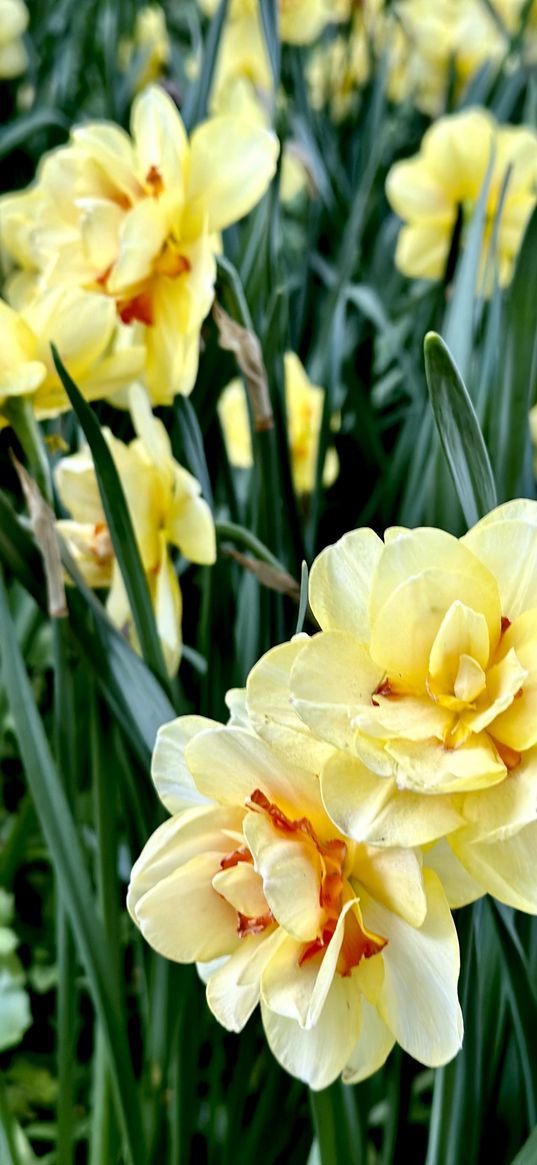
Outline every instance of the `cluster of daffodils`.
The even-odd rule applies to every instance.
[[[393,5],[381,0],[364,0],[360,5],[348,5],[342,16],[351,19],[347,29],[317,44],[307,65],[307,76],[312,105],[317,108],[328,107],[337,122],[348,115],[360,90],[371,77],[375,63],[384,62],[388,97],[395,102],[413,101],[425,114],[435,117],[445,109],[451,85],[459,95],[482,67],[498,68],[515,53],[519,53],[524,64],[533,64],[537,56],[537,12],[535,5],[525,6],[523,0],[495,0],[493,8],[480,0],[437,0],[434,5],[424,0],[397,0]]]
[[[371,529],[354,530],[319,555],[310,573],[310,605],[321,632],[298,637],[269,651],[253,668],[244,691],[230,693],[231,722],[224,726],[198,716],[183,717],[160,728],[153,760],[155,786],[171,817],[151,837],[133,869],[128,898],[130,913],[148,941],[167,958],[198,964],[212,1012],[227,1029],[239,1032],[259,1002],[268,1044],[283,1067],[318,1090],[341,1074],[347,1082],[362,1080],[382,1065],[395,1042],[426,1066],[445,1064],[461,1047],[462,1021],[457,997],[458,943],[450,910],[490,892],[502,902],[536,914],[537,778],[537,503],[520,500],[496,509],[459,540],[437,529],[389,529],[383,542]]]
[[[154,403],[171,403],[176,393],[190,393],[197,374],[201,325],[212,305],[221,230],[245,215],[266,191],[276,166],[278,143],[273,132],[232,116],[214,117],[197,127],[189,140],[174,102],[161,88],[149,87],[133,103],[130,136],[114,124],[92,123],[73,129],[69,144],[45,156],[40,166],[32,189],[1,200],[0,221],[4,249],[17,266],[8,283],[8,295],[14,308],[24,311],[51,289],[69,286],[102,299],[116,319],[116,334],[112,346],[119,359],[129,345],[143,348],[142,376]]]
[[[202,497],[198,481],[174,460],[164,424],[152,415],[147,397],[139,384],[130,390],[129,401],[136,439],[127,445],[113,436],[109,430],[104,431],[126,498],[155,614],[156,625],[169,674],[174,675],[180,659],[182,600],[178,578],[171,557],[171,548],[177,548],[190,562],[211,565],[216,556],[214,523],[209,507]],[[62,459],[56,469],[56,486],[62,505],[73,517],[58,521],[57,526],[87,584],[95,588],[108,588],[107,609],[112,621],[127,634],[134,647],[138,647],[123,579],[116,560],[98,488],[93,460],[87,446],[77,453]]]
[[[473,108],[438,120],[425,132],[419,154],[407,160],[395,163],[388,174],[386,190],[390,204],[403,221],[397,244],[395,260],[400,270],[409,277],[439,279],[445,272],[453,236],[460,214],[462,247],[484,183],[488,181],[478,286],[486,292],[492,290],[496,266],[500,286],[508,284],[527,223],[537,200],[537,135],[533,129],[519,126],[500,126],[486,109]]]

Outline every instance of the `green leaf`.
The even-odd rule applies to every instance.
[[[527,467],[531,460],[531,448],[528,418],[530,408],[534,401],[537,384],[537,330],[535,326],[535,285],[537,278],[537,206],[529,221],[518,255],[514,276],[509,290],[500,352],[499,375],[490,404],[491,451],[501,498],[507,500],[527,493]]]
[[[516,1157],[512,1160],[511,1165],[536,1165],[537,1161],[537,1125],[533,1130]]]
[[[310,1091],[310,1101],[319,1157],[320,1165],[340,1165],[344,1162],[348,1165],[362,1165],[365,1159],[364,1146],[364,1132],[361,1125],[354,1089],[347,1087],[339,1080],[323,1091]]]
[[[201,68],[196,84],[190,87],[188,96],[182,109],[182,116],[187,129],[191,130],[206,117],[209,98],[213,81],[222,33],[226,20],[229,0],[221,0],[215,16],[211,20],[204,45]]]
[[[497,504],[495,484],[488,455],[477,417],[463,380],[443,340],[435,333],[427,333],[424,344],[425,368],[431,404],[440,439],[467,523],[470,527]]]
[[[33,134],[53,127],[63,130],[67,133],[69,129],[69,121],[58,110],[50,109],[37,109],[18,118],[1,130],[0,137],[0,158],[23,146],[27,146],[29,140]]]
[[[148,666],[161,681],[164,687],[169,690],[167,675],[147,582],[122,485],[115,464],[96,417],[66,370],[54,345],[51,345],[54,362],[59,376],[83,430],[92,454],[98,486],[112,542],[127,594],[143,658]]]
[[[106,1035],[119,1120],[131,1165],[146,1165],[143,1131],[124,1018],[109,966],[105,933],[97,913],[82,849],[67,799],[57,772],[18,645],[3,579],[0,573],[0,620],[2,627],[1,659],[4,685],[7,692],[22,761],[46,843],[55,869],[59,893],[73,930],[80,959],[86,973],[95,1006]]]
[[[503,969],[503,976],[512,1017],[526,1094],[526,1104],[529,1126],[534,1125],[537,1121],[537,1068],[534,1049],[534,1034],[537,1029],[537,998],[533,976],[512,919],[511,910],[492,899],[487,899],[487,906],[492,916],[495,926],[499,953]]]

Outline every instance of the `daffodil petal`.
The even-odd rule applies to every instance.
[[[357,1083],[367,1078],[379,1069],[385,1062],[395,1043],[395,1037],[379,1014],[377,1008],[362,997],[361,1002],[362,1021],[358,1039],[346,1064],[342,1075],[343,1083],[348,1084]]]
[[[285,1069],[315,1090],[323,1089],[333,1082],[342,1071],[351,1054],[359,1035],[361,1019],[361,1003],[351,979],[336,976],[332,983],[326,1002],[317,1024],[306,1031],[295,1021],[273,1012],[261,1002],[262,1020],[268,1043],[276,1059]]]
[[[275,172],[279,149],[278,140],[272,132],[229,116],[213,117],[196,128],[191,138],[190,171],[188,190],[188,200],[201,208],[207,216],[209,232],[220,231],[248,213],[264,194]]]
[[[291,693],[293,705],[302,719],[317,735],[339,748],[350,748],[354,734],[353,721],[361,706],[370,704],[372,694],[383,676],[383,671],[371,660],[367,651],[357,638],[341,631],[319,633],[307,642],[297,656],[291,672]]]
[[[356,635],[360,642],[367,643],[369,639],[368,606],[373,573],[383,551],[383,542],[371,529],[365,528],[345,534],[337,543],[322,551],[315,560],[312,566],[309,579],[309,596],[311,608],[321,628],[326,631],[339,630]]]
[[[306,636],[296,636],[292,642],[281,644],[265,653],[250,672],[247,681],[247,706],[252,725],[264,740],[294,764],[308,769],[312,772],[320,773],[321,767],[332,751],[331,746],[320,741],[300,717],[290,701],[290,675],[295,660],[307,641]]]
[[[451,842],[456,855],[470,875],[489,893],[505,904],[531,914],[537,914],[537,883],[535,877],[537,854],[537,822],[533,822],[518,831],[515,835],[496,842],[473,840],[475,830],[462,831],[453,835]]]

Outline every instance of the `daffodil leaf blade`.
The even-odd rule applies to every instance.
[[[463,512],[469,526],[473,525],[497,504],[496,488],[488,454],[476,414],[463,380],[455,363],[445,343],[436,333],[427,333],[424,344],[425,367],[431,405],[440,439]]]
[[[95,415],[64,366],[56,349],[52,344],[53,359],[59,376],[82,428],[92,454],[98,486],[114,550],[125,587],[143,658],[155,675],[167,686],[166,671],[162,650],[158,634],[147,581],[121,481],[113,459]]]
[[[191,130],[206,117],[208,103],[214,78],[218,53],[223,30],[226,22],[229,0],[220,0],[217,10],[210,23],[203,48],[202,61],[197,83],[190,87],[189,95],[182,109],[182,115],[185,126]]]
[[[487,903],[496,931],[499,955],[502,963],[504,981],[513,1022],[515,1038],[519,1056],[526,1099],[526,1107],[529,1127],[537,1123],[537,1066],[535,1060],[533,1034],[537,1028],[537,996],[530,967],[512,919],[509,909],[491,898]]]
[[[87,976],[93,1000],[106,1034],[118,1114],[131,1165],[143,1165],[146,1160],[140,1110],[120,1002],[109,973],[105,935],[96,907],[79,838],[68,802],[53,758],[18,644],[3,578],[0,574],[0,618],[2,626],[1,662],[4,681],[21,757],[36,810],[55,871],[60,898],[69,918],[81,960]]]
[[[530,217],[518,255],[512,282],[508,292],[503,333],[503,342],[498,361],[499,374],[491,404],[490,425],[495,468],[502,499],[506,500],[522,495],[527,496],[532,487],[531,456],[531,445],[528,416],[537,392],[537,332],[535,326],[535,283],[537,276],[537,206]]]

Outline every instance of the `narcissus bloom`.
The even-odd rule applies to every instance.
[[[425,844],[446,835],[452,851],[470,876],[462,896],[466,901],[486,891],[514,907],[537,913],[537,889],[534,875],[537,847],[537,503],[520,500],[498,507],[459,540],[437,529],[386,530],[384,543],[369,529],[355,530],[321,553],[310,573],[310,605],[323,631],[311,639],[288,644],[287,678],[295,718],[336,751],[323,764],[321,779],[324,802],[332,818],[346,834],[374,844]],[[254,711],[259,712],[266,678],[258,677]],[[281,720],[282,696],[270,702]],[[267,689],[275,686],[274,665]]]
[[[122,323],[132,325],[136,342],[144,345],[146,355],[145,376],[154,403],[170,403],[176,393],[191,391],[198,367],[200,327],[213,301],[217,253],[221,246],[220,231],[246,214],[264,194],[274,173],[279,146],[274,133],[233,116],[213,118],[197,127],[189,140],[175,105],[162,89],[153,86],[135,98],[131,120],[132,137],[113,124],[89,123],[73,130],[70,144],[46,156],[39,169],[36,184],[30,191],[4,199],[0,208],[3,245],[22,268],[39,273],[41,286],[75,285],[110,298]]]
[[[44,363],[39,357],[37,338],[24,320],[4,301],[0,299],[0,427],[4,427],[8,422],[1,414],[3,406],[12,398],[35,393],[40,384],[44,381],[47,371]]]
[[[419,155],[393,165],[387,177],[386,192],[391,205],[404,222],[397,243],[396,264],[406,276],[439,279],[444,274],[458,213],[462,213],[462,246],[467,226],[474,212],[491,158],[493,163],[487,203],[480,280],[483,284],[503,188],[507,180],[507,186],[497,232],[497,253],[498,275],[501,286],[508,283],[525,228],[536,201],[537,183],[537,134],[523,127],[499,126],[488,111],[476,108],[441,118],[425,133]],[[486,289],[493,284],[489,277],[486,282]]]
[[[326,26],[332,22],[346,19],[352,0],[338,0],[337,4],[329,0],[278,0],[279,31],[282,42],[300,45],[308,44],[317,38]],[[258,0],[230,0],[229,13],[231,20],[260,13]],[[199,0],[199,6],[206,15],[213,16],[218,8],[218,0]]]
[[[157,4],[151,4],[139,9],[136,15],[132,39],[127,39],[120,42],[118,55],[120,66],[125,70],[130,68],[135,62],[139,62],[139,70],[136,80],[136,91],[140,90],[149,84],[158,81],[165,72],[171,56],[171,47],[166,25],[165,11]]]
[[[146,398],[140,386],[134,386],[130,393],[131,410],[137,438],[127,446],[105,429],[105,435],[123,486],[155,612],[157,626],[169,672],[174,674],[180,658],[182,601],[179,583],[170,555],[170,547],[176,547],[193,563],[212,564],[215,559],[215,534],[213,520],[207,503],[201,498],[198,481],[174,460],[167,434],[161,421],[153,417]],[[106,607],[114,623],[135,637],[124,583],[116,561],[101,501],[90,451],[85,446],[81,451],[60,461],[54,474],[60,501],[73,518],[56,523],[89,586],[110,588]]]
[[[317,461],[319,436],[324,402],[324,390],[310,382],[303,366],[295,353],[287,352],[284,357],[285,392],[289,442],[293,480],[297,493],[309,493],[314,489]],[[234,379],[224,390],[218,406],[229,456],[231,463],[240,468],[249,468],[253,462],[252,448],[244,386],[240,379]],[[326,457],[323,478],[324,486],[330,486],[337,476],[339,469],[337,454],[334,449],[328,449]]]
[[[182,963],[198,962],[207,986],[207,1003],[227,1030],[240,1031],[259,1002],[269,1045],[282,1066],[315,1089],[324,1088],[341,1073],[348,1082],[363,1079],[383,1064],[395,1041],[423,1063],[434,1066],[448,1061],[461,1046],[462,1022],[456,991],[459,961],[456,933],[440,881],[413,850],[381,850],[354,843],[340,833],[323,810],[317,773],[282,758],[255,734],[245,719],[243,727],[222,726],[198,716],[187,716],[160,728],[153,760],[153,779],[171,817],[150,839],[132,870],[127,906],[147,941],[161,954]]]
[[[0,79],[11,79],[17,77],[25,71],[28,65],[28,58],[22,39],[28,25],[29,16],[27,7],[23,0],[0,0]]]

